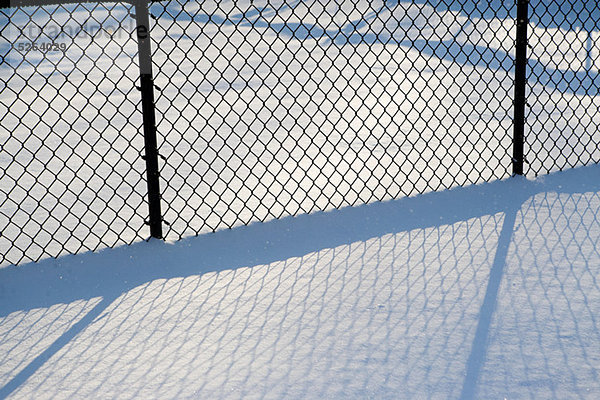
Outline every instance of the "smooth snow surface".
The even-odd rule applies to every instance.
[[[0,269],[0,398],[60,398],[343,399],[600,399],[600,245],[600,166],[590,166],[531,180],[517,178],[390,201],[260,223],[170,243],[152,242]]]

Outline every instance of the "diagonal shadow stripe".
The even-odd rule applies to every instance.
[[[489,332],[493,315],[496,310],[499,287],[502,280],[505,268],[508,249],[512,238],[516,216],[519,208],[515,207],[506,211],[500,236],[498,240],[498,244],[492,267],[490,273],[485,295],[479,314],[479,320],[470,354],[467,363],[466,375],[464,381],[460,399],[465,400],[475,399],[476,387],[486,356],[488,342]]]
[[[0,400],[5,399],[23,384],[45,364],[50,358],[56,354],[77,335],[82,331],[110,305],[115,300],[116,296],[105,297],[82,318],[56,340],[44,351],[33,360],[5,385],[4,387],[0,388]]]

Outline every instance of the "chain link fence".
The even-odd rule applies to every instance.
[[[136,22],[130,18],[131,6],[116,4],[55,5],[44,7],[9,8],[1,10],[0,123],[0,261],[14,263],[128,243],[148,237],[144,228],[146,186],[143,176],[144,162],[139,156],[144,147],[139,92],[136,87],[139,76],[136,39],[131,37]]]
[[[600,87],[600,5],[596,1],[568,1],[536,2],[530,15],[530,29],[529,39],[530,49],[527,91],[528,115],[526,122],[526,158],[530,163],[528,172],[536,175],[592,163],[599,163]]]
[[[447,2],[431,1],[181,1],[149,3],[92,3],[34,6],[22,1],[0,11],[0,230],[1,264],[18,263],[142,240],[150,235],[170,240],[269,219],[366,203],[505,178],[516,172],[533,175],[600,161],[599,121],[600,7],[592,1]],[[517,8],[529,18],[518,18]]]

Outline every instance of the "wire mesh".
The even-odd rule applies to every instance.
[[[513,119],[516,3],[498,1],[306,1],[294,0],[192,1],[176,0],[150,3],[152,51],[162,210],[167,240],[275,218],[378,201],[510,177]],[[139,69],[134,7],[125,3],[82,4],[1,9],[0,144],[0,263],[17,263],[136,241],[147,237],[146,185],[139,85]],[[599,161],[598,126],[599,6],[593,2],[530,0],[526,138],[527,173],[537,174]]]
[[[135,87],[138,76],[136,39],[131,37],[135,24],[130,16],[130,7],[122,4],[92,5],[78,5],[16,8],[0,10],[2,17],[0,95],[0,262],[16,263],[132,242],[146,236],[143,222],[146,217],[144,166],[139,154],[143,147],[143,138],[137,133],[141,129],[140,96]]]
[[[175,238],[285,216],[378,201],[509,176],[513,79],[511,51],[514,39],[514,4],[435,6],[431,3],[374,1],[370,2],[227,1],[195,3],[171,1],[151,5],[155,21],[152,31],[157,85],[162,88],[157,100],[160,153],[166,158],[161,171],[165,220],[171,224],[166,237]]]
[[[600,72],[600,5],[593,1],[531,1],[530,23],[531,29],[529,40],[530,44],[528,98],[530,105],[526,126],[527,135],[526,146],[530,173],[537,175],[600,161],[600,152],[598,136],[600,129],[600,101]]]

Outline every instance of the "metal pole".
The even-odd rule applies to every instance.
[[[524,151],[525,113],[526,99],[526,82],[527,55],[528,35],[527,31],[528,25],[528,6],[529,0],[517,0],[517,12],[515,60],[514,104],[514,111],[513,156],[512,160],[513,170],[513,175],[523,175]]]
[[[154,88],[152,71],[151,47],[148,2],[140,1],[135,4],[136,18],[140,74],[140,86],[142,102],[143,122],[144,139],[148,194],[150,232],[152,237],[162,239],[162,220],[160,200],[159,175],[154,96]]]

